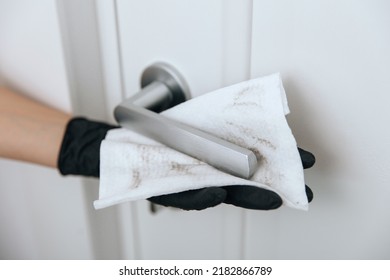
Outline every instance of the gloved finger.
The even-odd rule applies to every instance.
[[[305,189],[309,204],[313,199],[314,195],[311,189],[306,185],[305,184]]]
[[[147,200],[151,201],[151,202],[165,206],[169,206],[186,210],[202,210],[207,208],[216,206],[224,201],[226,197],[226,192],[224,189],[217,187],[210,187],[196,190],[191,190],[178,193],[170,194],[159,196],[152,197]]]
[[[236,185],[234,186],[228,186],[222,187],[226,190],[227,194],[226,198],[224,202],[225,203],[248,209],[261,210],[269,210],[279,208],[282,204],[282,200],[279,195],[274,192],[264,189],[252,186],[244,186]]]
[[[304,169],[311,168],[315,163],[315,156],[311,153],[298,147],[298,150],[301,158],[302,164]]]

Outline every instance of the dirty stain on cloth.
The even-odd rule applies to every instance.
[[[273,190],[281,196],[285,205],[297,209],[307,210],[308,204],[305,189],[303,170],[295,139],[284,116],[289,113],[286,96],[279,73],[268,76],[247,81],[211,92],[185,102],[161,113],[166,117],[196,128],[253,151],[258,160],[258,166],[253,176],[248,180],[236,177],[218,170],[205,163],[174,150],[146,137],[125,129],[116,129],[109,132],[101,146],[99,199],[93,203],[96,210],[123,202],[144,199],[154,196],[207,187],[234,185],[238,187],[253,186]]]

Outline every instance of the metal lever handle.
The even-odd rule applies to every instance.
[[[167,146],[205,162],[216,168],[233,175],[244,178],[248,178],[252,176],[257,166],[257,159],[253,152],[249,150],[194,128],[175,121],[156,113],[169,108],[187,100],[189,96],[189,91],[184,80],[176,70],[169,65],[162,63],[157,63],[148,67],[144,72],[141,79],[142,90],[130,98],[125,100],[114,109],[114,116],[120,125],[157,141]]]

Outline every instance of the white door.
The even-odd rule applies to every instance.
[[[285,209],[269,212],[249,211],[227,206],[223,206],[201,212],[187,212],[165,209],[154,215],[150,213],[148,202],[136,202],[131,209],[122,206],[123,224],[133,208],[133,223],[125,229],[137,236],[135,248],[128,248],[127,254],[139,258],[379,258],[390,257],[390,243],[386,237],[390,234],[389,206],[383,200],[390,195],[389,184],[389,143],[390,133],[385,128],[389,114],[385,104],[389,101],[390,84],[385,76],[390,72],[389,4],[385,1],[327,1],[320,2],[279,0],[275,1],[254,0],[250,1],[195,0],[191,1],[167,0],[128,1],[119,0],[112,3],[98,2],[105,75],[108,88],[121,90],[108,91],[109,111],[121,100],[139,90],[139,76],[145,67],[154,61],[166,61],[178,68],[187,80],[194,96],[243,80],[275,72],[281,72],[292,112],[288,119],[299,144],[315,153],[318,159],[316,167],[306,172],[306,181],[315,191],[315,199],[308,212]]]

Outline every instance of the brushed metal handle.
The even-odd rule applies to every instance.
[[[131,97],[125,100],[115,108],[114,113],[115,118],[120,125],[157,141],[169,147],[205,162],[218,169],[238,177],[249,178],[253,175],[257,165],[257,161],[256,157],[252,151],[209,134],[202,131],[170,119],[157,113],[183,102],[190,98],[189,90],[182,76],[171,66],[165,63],[156,63],[146,68],[141,79],[141,84],[142,90]]]

